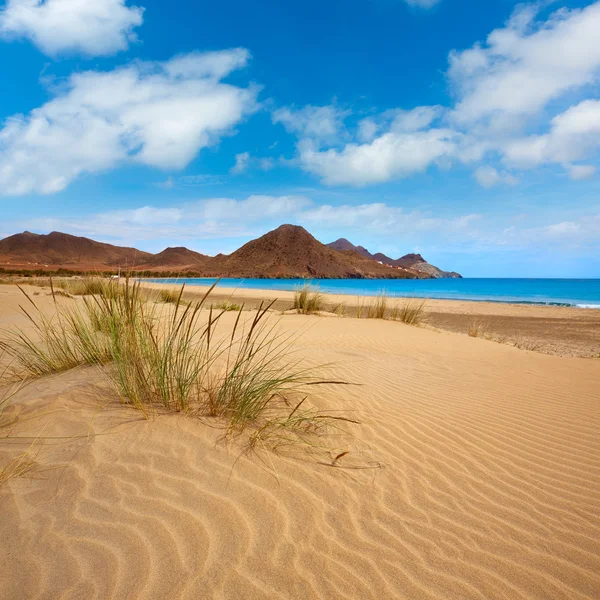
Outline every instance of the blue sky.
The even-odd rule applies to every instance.
[[[216,3],[107,0],[9,0],[0,5],[0,75],[4,85],[0,100],[0,238],[26,229],[42,233],[58,230],[153,251],[180,244],[208,254],[227,252],[285,222],[301,224],[324,243],[341,237],[395,257],[418,250],[432,263],[471,276],[600,277],[600,92],[600,1],[518,3],[507,0],[326,0],[292,3],[273,0]]]

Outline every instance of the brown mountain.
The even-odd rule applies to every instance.
[[[42,235],[26,231],[0,240],[0,262],[14,264],[19,266],[29,264],[32,268],[45,267],[60,267],[79,269],[99,269],[117,266],[128,268],[133,267],[148,260],[153,255],[131,248],[114,246],[89,239],[58,232]]]
[[[196,270],[205,266],[212,258],[206,255],[195,252],[184,247],[169,247],[145,261],[143,265],[145,269],[154,268],[161,268],[170,269],[174,267],[184,267],[190,269]]]
[[[326,245],[336,250],[352,251],[362,256],[389,266],[402,268],[417,271],[433,278],[462,278],[458,273],[444,271],[430,264],[419,254],[408,254],[398,259],[393,259],[381,253],[372,254],[365,248],[361,246],[356,246],[343,237],[333,242]]]
[[[418,272],[406,269],[395,269],[379,264],[352,251],[339,251],[328,247],[318,241],[302,227],[291,225],[283,225],[278,228],[255,240],[249,242],[231,255],[219,255],[208,263],[204,272],[207,276],[285,278],[302,277],[339,278],[416,278],[421,276]]]
[[[440,276],[441,271],[425,262],[420,255],[408,255],[396,261],[384,255],[372,255],[364,248],[355,246],[343,239],[330,245],[323,245],[302,227],[291,225],[283,225],[275,230],[246,244],[230,255],[207,256],[182,247],[168,248],[157,254],[142,252],[133,248],[125,248],[99,242],[90,239],[57,232],[43,235],[26,232],[0,240],[0,267],[8,269],[51,270],[62,268],[80,271],[101,271],[121,269],[131,269],[141,271],[174,271],[195,273],[203,276],[284,278],[299,277],[344,278],[428,278]]]

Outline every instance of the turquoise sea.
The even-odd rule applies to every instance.
[[[375,295],[384,290],[389,296],[478,301],[483,301],[570,306],[600,309],[600,279],[466,279],[413,280],[383,280],[317,279],[308,281],[325,293],[356,295]],[[222,288],[264,289],[275,290],[293,290],[304,284],[307,280],[293,279],[220,279],[218,286]],[[188,286],[199,285],[210,285],[218,280],[207,278],[166,278],[150,280],[159,283],[184,283]]]

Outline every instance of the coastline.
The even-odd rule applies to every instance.
[[[290,343],[295,357],[324,377],[357,385],[310,386],[305,406],[358,421],[317,439],[314,445],[248,452],[242,442],[224,441],[224,424],[214,419],[158,411],[148,419],[116,397],[103,372],[95,367],[80,367],[33,380],[17,392],[4,413],[14,439],[0,448],[0,466],[31,451],[35,469],[0,488],[5,558],[0,563],[0,597],[10,599],[72,596],[118,600],[122,598],[316,598],[483,598],[596,598],[600,583],[600,550],[592,534],[598,526],[600,490],[598,395],[600,378],[600,360],[552,356],[437,329],[375,319],[332,318],[272,312],[267,321]],[[532,321],[540,332],[554,330],[558,322],[579,323],[578,315],[598,312],[556,307],[523,307],[481,303],[434,302],[430,310],[447,318],[465,318],[461,311],[492,311],[512,327]],[[0,330],[30,326],[21,310],[23,296],[15,285],[0,286]],[[81,297],[52,296],[48,287],[25,287],[45,315],[83,303]],[[233,297],[249,304],[262,298],[248,289]],[[239,316],[230,311],[219,322],[226,332]],[[289,309],[289,293],[277,305]],[[240,317],[250,323],[253,316],[249,311]],[[98,574],[92,588],[89,574]]]
[[[436,300],[468,302],[487,302],[503,304],[567,307],[589,309],[600,309],[600,279],[551,280],[474,278],[412,280],[356,279],[329,279],[303,280],[295,278],[233,278],[197,277],[166,278],[154,277],[139,277],[139,282],[164,284],[185,285],[191,287],[207,287],[218,281],[221,288],[228,289],[252,290],[258,293],[271,292],[275,293],[292,292],[306,281],[312,287],[324,294],[348,297],[356,296],[373,297],[382,293],[391,298],[418,298],[430,300]],[[588,298],[540,297],[534,300],[534,294],[520,298],[509,293],[495,297],[489,292],[480,291],[476,293],[452,288],[455,281],[460,281],[459,287],[465,283],[476,282],[491,282],[497,283],[522,281],[526,283],[569,282],[598,282],[598,293]],[[420,285],[411,289],[394,289],[393,284],[410,284],[418,281]],[[432,284],[448,285],[448,289],[441,291],[435,287],[424,287]],[[355,283],[359,285],[345,287],[339,283]],[[376,288],[366,285],[378,281]],[[282,282],[278,285],[268,285],[267,282]],[[336,285],[330,284],[337,281]]]
[[[597,357],[600,353],[600,310],[586,309],[570,306],[557,306],[470,300],[452,300],[426,299],[427,318],[425,327],[467,335],[475,324],[481,329],[480,337],[524,348],[562,356]],[[282,312],[291,308],[295,292],[282,290],[221,287],[217,285],[211,295],[215,302],[228,301],[245,304],[251,309],[263,302],[275,301],[274,308]],[[347,318],[351,318],[358,302],[367,305],[375,301],[376,296],[363,296],[322,293],[324,301],[329,309],[341,304],[347,307]],[[209,290],[211,286],[185,285],[184,298],[193,299],[201,297]],[[144,282],[143,287],[150,289],[179,289],[181,284]],[[407,296],[389,299],[393,302],[402,303],[411,299]]]

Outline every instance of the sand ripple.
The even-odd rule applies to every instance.
[[[1,521],[0,597],[48,599],[136,598],[393,599],[599,599],[600,593],[600,361],[545,356],[466,337],[411,328],[398,324],[327,319],[312,327],[297,344],[316,363],[337,362],[337,374],[364,384],[360,387],[326,389],[314,401],[322,407],[349,410],[364,423],[337,443],[350,452],[343,460],[353,466],[381,464],[381,469],[332,469],[307,456],[273,457],[276,477],[266,458],[238,458],[239,451],[217,443],[219,431],[178,416],[163,416],[146,423],[135,413],[111,405],[98,412],[92,371],[85,369],[40,381],[22,392],[18,409],[24,414],[46,407],[56,411],[31,421],[31,428],[47,419],[46,435],[75,435],[87,431],[98,435],[43,448],[39,463],[66,467],[41,474],[36,480],[18,480],[0,492]],[[314,321],[291,317],[284,321],[292,329]]]

